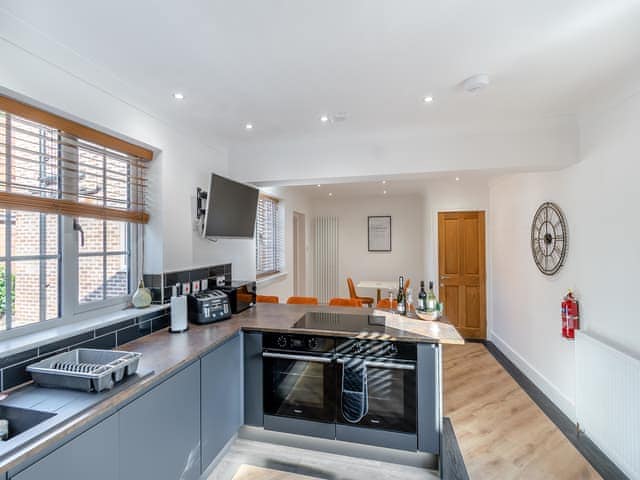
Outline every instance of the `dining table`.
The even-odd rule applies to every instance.
[[[376,289],[377,293],[377,302],[381,301],[381,292],[383,289],[388,290],[392,290],[396,289],[397,285],[396,281],[386,281],[366,280],[358,281],[357,288],[366,289]]]

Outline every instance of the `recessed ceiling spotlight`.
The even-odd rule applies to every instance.
[[[329,117],[327,115],[323,115],[320,117],[320,121],[323,123],[327,123],[329,121]]]
[[[458,182],[460,181],[460,177],[455,177],[455,181]]]
[[[183,100],[184,98],[184,94],[180,92],[177,92],[173,93],[173,98],[176,100]]]
[[[252,130],[253,128],[253,124],[249,123],[248,123],[245,125],[245,129],[248,130]]]
[[[320,188],[321,186],[321,184],[317,184],[317,187]]]
[[[333,194],[332,192],[328,192],[330,193],[328,194],[330,197],[334,195]]]
[[[428,95],[423,98],[423,102],[426,104],[428,104],[432,103],[434,99],[433,97],[434,96]]]
[[[383,185],[387,183],[387,181],[386,180],[382,180],[382,182],[381,182]]]
[[[387,194],[387,190],[384,190],[383,193],[385,196]]]

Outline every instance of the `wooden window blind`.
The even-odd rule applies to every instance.
[[[0,208],[34,211],[72,216],[138,223],[147,223],[149,216],[146,210],[147,166],[154,152],[104,133],[0,95]]]
[[[279,210],[280,206],[278,199],[261,194],[258,203],[256,222],[256,270],[257,276],[264,276],[280,272],[282,268],[283,250],[283,246],[282,229],[280,223],[280,214]]]

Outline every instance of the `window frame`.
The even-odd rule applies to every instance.
[[[5,226],[5,255],[2,262],[10,266],[5,269],[5,278],[11,285],[11,261],[57,259],[58,267],[58,290],[57,299],[58,317],[50,319],[41,319],[41,312],[38,321],[17,327],[3,328],[0,332],[0,340],[18,337],[69,324],[89,318],[119,310],[129,305],[139,274],[139,252],[142,236],[136,223],[123,221],[127,226],[126,256],[128,265],[127,294],[82,304],[79,298],[79,260],[82,255],[79,250],[80,246],[80,232],[73,230],[74,216],[57,215],[58,221],[57,235],[58,239],[58,251],[56,255],[45,255],[36,255],[32,256],[14,255],[11,243],[11,226]],[[61,191],[76,191],[80,178],[79,174],[70,174],[63,172],[60,160],[57,165],[57,172],[61,188],[64,181],[70,189],[60,188]],[[5,222],[11,221],[12,211],[23,211],[18,208],[3,208],[5,212]],[[10,143],[5,154],[7,169],[10,169],[11,148]],[[64,154],[78,155],[77,148],[59,146],[68,150]],[[105,257],[116,252],[108,252],[105,242],[103,252],[94,256]],[[137,194],[136,187],[129,184],[129,198]],[[10,286],[6,302],[11,303],[10,299],[14,294]],[[41,279],[39,295],[44,295]],[[7,122],[7,129],[11,129],[11,122]],[[42,216],[44,212],[35,212]],[[52,128],[44,123],[45,127]],[[43,245],[39,247],[42,252]]]
[[[259,248],[260,244],[259,233],[256,226],[256,279],[262,279],[281,274],[284,270],[284,218],[283,214],[284,208],[283,203],[280,199],[260,192],[258,202],[266,199],[275,203],[276,206],[273,217],[273,230],[275,237],[273,244],[273,254],[276,264],[273,270],[265,271],[259,271],[258,267],[260,263]]]
[[[5,277],[5,301],[9,303],[4,308],[9,311],[7,320],[5,316],[5,325],[0,334],[16,330],[22,330],[33,325],[45,323],[57,320],[61,317],[62,308],[61,287],[62,265],[62,253],[60,216],[58,214],[56,235],[58,244],[57,253],[46,254],[46,243],[44,243],[42,227],[46,224],[46,213],[30,212],[39,215],[39,245],[40,253],[32,255],[15,255],[13,246],[11,241],[13,225],[12,217],[15,210],[4,209],[4,220],[5,228],[5,254],[0,257],[0,263],[5,265],[4,273]],[[42,270],[42,261],[56,260],[57,266],[57,317],[46,319],[46,301],[44,305],[44,312],[42,301],[39,306],[39,319],[35,322],[18,327],[12,326],[7,329],[7,324],[11,324],[13,320],[12,303],[12,296],[14,299],[13,284],[11,280],[13,272],[12,263],[24,261],[39,261]],[[40,275],[39,282],[39,296],[46,295],[46,285],[43,285],[43,279]]]

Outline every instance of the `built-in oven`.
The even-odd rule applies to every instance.
[[[334,338],[303,335],[264,333],[263,338],[263,398],[264,414],[269,415],[331,423],[335,422],[336,408],[336,379],[335,342]]]
[[[336,390],[337,408],[336,422],[341,424],[415,434],[417,423],[417,398],[416,375],[417,348],[415,344],[396,342],[352,339],[336,339],[337,386]]]

